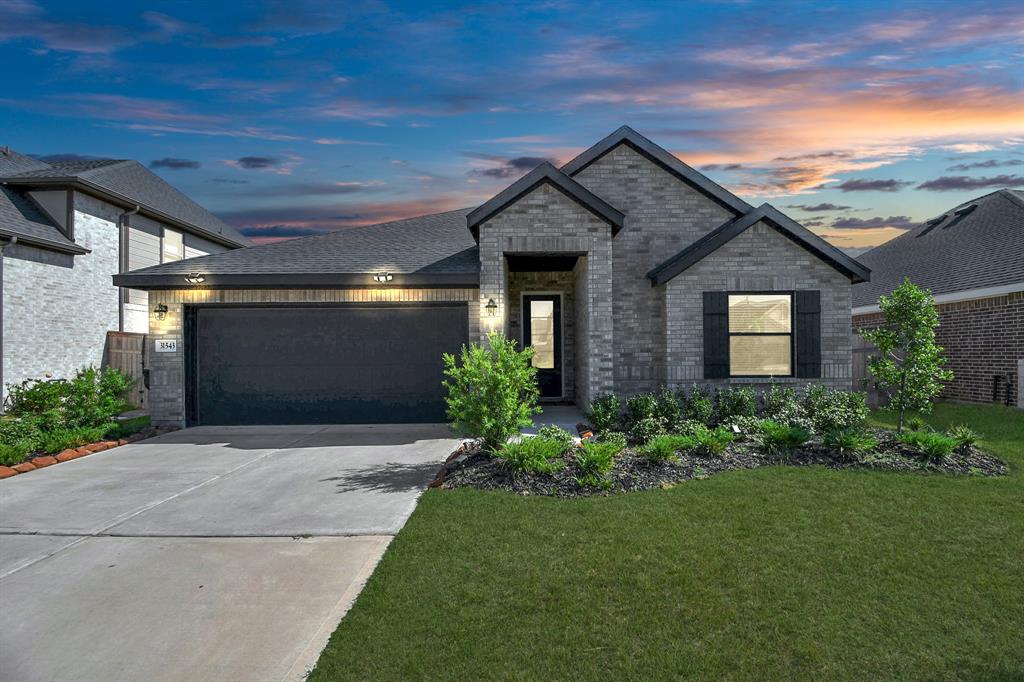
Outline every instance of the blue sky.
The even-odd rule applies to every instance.
[[[843,248],[870,246],[969,198],[1006,186],[1024,187],[1024,12],[1018,2],[618,3],[560,2],[474,4],[281,2],[47,2],[0,0],[0,53],[5,86],[0,96],[0,143],[34,155],[79,155],[137,159],[225,219],[259,239],[294,236],[478,204],[544,158],[564,162],[625,122],[753,203],[769,201]]]

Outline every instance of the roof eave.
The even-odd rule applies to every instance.
[[[0,238],[9,239],[7,240],[16,239],[16,245],[25,245],[52,251],[73,255],[84,255],[90,253],[92,250],[73,243],[65,243],[27,235],[4,229],[0,229]]]
[[[127,208],[141,207],[139,213],[145,216],[174,226],[223,245],[236,248],[250,246],[251,242],[241,242],[167,214],[153,207],[98,185],[88,180],[73,176],[47,178],[7,178],[0,180],[4,184],[35,187],[66,187],[78,190],[122,207]]]
[[[475,240],[479,242],[479,226],[518,200],[544,183],[548,183],[610,225],[614,236],[622,228],[625,217],[623,213],[550,164],[545,162],[518,180],[467,215],[467,225]]]
[[[414,273],[393,273],[391,282],[380,283],[375,280],[376,273],[272,273],[224,274],[203,273],[204,281],[199,285],[188,284],[184,274],[144,274],[122,273],[113,276],[113,285],[144,290],[193,289],[251,289],[274,288],[337,289],[439,288],[479,288],[479,273]]]

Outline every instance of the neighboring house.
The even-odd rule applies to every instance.
[[[906,278],[933,293],[940,321],[936,339],[944,349],[955,378],[942,393],[945,398],[974,402],[1001,402],[1023,406],[1020,397],[1020,376],[1024,362],[1024,191],[1002,189],[959,205],[918,227],[860,256],[859,261],[872,269],[871,281],[853,287],[854,328],[876,327],[881,321],[878,304],[879,296],[890,293]]]
[[[138,163],[130,160],[90,160],[47,163],[0,147],[0,267],[2,271],[2,376],[0,382],[4,385],[42,376],[67,377],[83,366],[101,364],[107,331],[147,332],[149,324],[148,293],[112,287],[111,276],[120,272],[249,245],[248,240]]]
[[[770,381],[798,385],[816,381],[847,389],[851,381],[851,285],[868,279],[869,270],[767,204],[754,208],[625,126],[559,169],[544,163],[477,208],[352,229],[147,268],[115,277],[116,284],[150,291],[151,333],[168,350],[154,354],[150,409],[157,422],[200,424],[315,422],[444,421],[441,356],[498,329],[534,348],[543,399],[585,405],[598,395],[614,391],[625,394],[693,383],[763,385]]]

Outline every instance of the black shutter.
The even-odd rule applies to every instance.
[[[703,295],[704,371],[704,379],[729,378],[728,298],[727,292],[705,291]]]
[[[821,317],[820,292],[816,290],[795,291],[795,309],[796,377],[803,378],[821,378]]]

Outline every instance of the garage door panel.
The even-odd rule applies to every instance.
[[[411,422],[444,421],[442,352],[456,352],[468,337],[468,323],[466,306],[448,306],[260,308],[198,308],[195,321],[197,422],[205,424]]]

